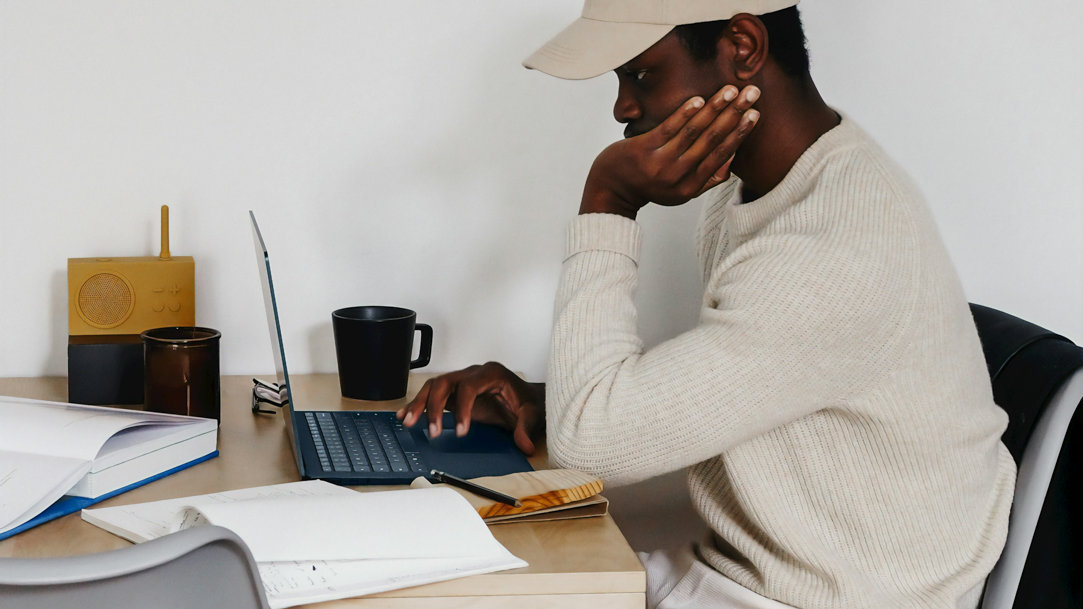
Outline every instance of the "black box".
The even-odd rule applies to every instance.
[[[95,405],[113,405],[143,404],[144,391],[144,365],[142,340],[139,335],[70,336],[68,342],[68,402]]]

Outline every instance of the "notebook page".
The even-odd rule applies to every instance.
[[[502,548],[502,555],[485,558],[457,559],[421,559],[260,563],[258,566],[270,606],[275,609],[310,603],[369,594],[497,571],[524,567],[528,564]]]
[[[446,487],[346,494],[335,496],[288,496],[223,503],[204,503],[193,501],[190,507],[209,522],[230,529],[246,542],[257,562],[309,560],[334,560],[486,557],[497,555],[502,549],[471,505],[456,492]]]
[[[138,543],[159,537],[195,525],[191,520],[195,514],[187,513],[184,508],[195,502],[205,505],[243,501],[255,499],[295,496],[331,496],[357,493],[349,489],[319,480],[311,480],[227,491],[197,496],[128,505],[82,510],[82,519],[130,541]]]
[[[83,510],[83,519],[129,540],[143,541],[207,522],[245,529],[247,524],[230,521],[240,518],[263,522],[253,530],[237,534],[252,547],[271,608],[278,609],[303,604],[361,595],[495,571],[524,567],[528,564],[510,553],[496,541],[473,509],[449,489],[431,489],[454,494],[460,506],[442,496],[404,495],[420,491],[391,491],[363,494],[319,480],[312,480],[124,506]],[[285,503],[338,505],[342,499],[372,497],[380,517],[355,529],[352,535],[363,535],[377,524],[422,536],[424,540],[397,538],[393,545],[423,544],[407,550],[378,551],[374,548],[386,543],[387,533],[381,532],[380,542],[361,543],[355,538],[348,541],[342,555],[379,555],[428,553],[445,555],[455,543],[458,555],[432,558],[373,558],[357,560],[300,560],[293,558],[261,563],[259,556],[282,556],[277,548],[287,527],[284,522],[320,521],[334,523],[320,508]],[[361,521],[365,509],[354,502],[346,502],[337,508],[347,513],[335,517],[343,522]],[[439,542],[426,548],[431,532],[434,513],[446,529],[465,529],[440,538]],[[255,505],[264,504],[268,512],[301,508],[319,511],[285,517],[279,513],[272,522]],[[445,521],[446,514],[434,510],[466,511],[461,515]],[[271,533],[259,528],[268,524],[275,525]],[[392,499],[379,499],[390,494]]]

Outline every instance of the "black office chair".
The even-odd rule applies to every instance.
[[[1080,488],[1081,473],[1079,405],[1083,398],[1083,349],[1067,339],[1027,321],[981,305],[970,304],[991,377],[995,402],[1009,414],[1009,423],[1002,439],[1020,468],[1005,549],[987,583],[981,609],[1080,609],[1083,605],[1083,493]]]

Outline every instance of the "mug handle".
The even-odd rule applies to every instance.
[[[430,360],[431,354],[433,335],[433,330],[431,326],[427,324],[419,324],[415,324],[415,331],[420,331],[422,340],[419,351],[419,358],[410,363],[410,369],[418,368],[428,365]]]

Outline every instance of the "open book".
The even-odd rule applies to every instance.
[[[275,609],[303,604],[367,594],[471,575],[528,566],[509,552],[494,538],[473,508],[454,491],[439,488],[374,492],[359,492],[318,480],[311,480],[132,505],[83,510],[83,520],[131,541],[141,542],[200,524],[212,524],[231,529],[247,544],[256,561],[270,605]]]
[[[54,518],[64,515],[217,455],[217,421],[210,419],[92,406],[0,397],[0,540]]]

